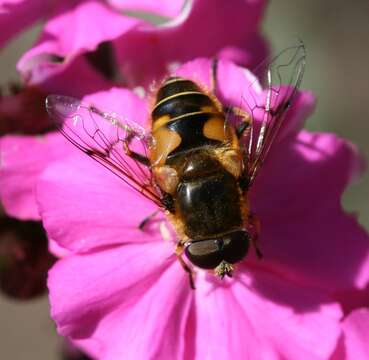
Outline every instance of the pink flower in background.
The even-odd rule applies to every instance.
[[[347,317],[343,323],[344,339],[346,349],[347,359],[367,359],[369,356],[369,346],[368,342],[369,324],[369,311],[367,307],[360,309],[354,311]]]
[[[300,129],[306,117],[312,113],[315,101],[310,92],[300,92],[287,117],[284,128],[254,185],[250,195],[252,211],[260,218],[262,226],[260,244],[265,258],[258,260],[250,253],[231,279],[219,280],[197,268],[195,292],[190,289],[188,279],[173,253],[175,239],[169,240],[165,220],[161,218],[152,222],[144,232],[138,229],[138,223],[156,209],[154,205],[127,187],[123,182],[87,157],[73,150],[68,158],[52,163],[43,173],[37,186],[37,197],[42,218],[50,239],[71,253],[53,267],[49,275],[50,302],[59,333],[94,357],[101,359],[248,359],[328,359],[335,351],[341,335],[341,307],[332,294],[341,289],[363,289],[369,278],[368,237],[353,217],[345,215],[339,203],[342,192],[360,168],[361,160],[353,146],[331,134],[313,134]],[[227,62],[219,62],[219,97],[224,104],[239,104],[241,89],[252,89],[251,100],[263,95],[251,74]],[[147,103],[127,90],[113,89],[85,98],[104,108],[119,112],[142,124],[147,124]],[[182,66],[177,73],[209,86],[210,61],[198,60]]]
[[[2,159],[0,170],[0,195],[1,201],[8,215],[17,218],[24,220],[39,220],[40,218],[35,200],[35,184],[39,175],[48,164],[55,160],[60,159],[68,155],[71,151],[70,147],[66,145],[62,136],[58,133],[53,132],[45,135],[33,136],[25,136],[19,135],[5,136],[0,139],[0,150]]]
[[[49,92],[64,90],[66,94],[81,96],[93,91],[109,88],[112,84],[147,85],[166,74],[169,66],[174,63],[182,62],[198,56],[214,56],[230,58],[252,68],[259,64],[265,58],[267,51],[265,42],[259,33],[259,26],[265,5],[265,0],[253,1],[235,0],[231,2],[225,2],[221,0],[207,0],[187,1],[180,14],[160,26],[152,25],[146,21],[131,17],[124,16],[101,1],[90,0],[73,2],[74,6],[67,2],[62,2],[54,9],[54,16],[47,21],[36,44],[22,56],[17,66],[19,71],[27,83],[40,85]],[[184,1],[167,2],[161,6],[151,5],[146,1],[138,2],[136,8],[153,11],[157,14],[175,15]],[[122,1],[109,2],[123,9],[132,8],[132,2]]]
[[[369,358],[369,345],[368,341],[369,325],[369,311],[367,307],[365,308],[360,308],[350,313],[342,322],[342,333],[336,349],[330,360],[339,360],[343,359],[352,360],[364,360]]]
[[[43,0],[0,0],[0,26],[1,30],[0,41],[0,48],[4,47],[11,39],[32,25],[38,20],[44,17],[45,14],[49,9],[51,2]]]
[[[57,15],[64,11],[72,11],[74,7],[84,2],[92,2],[83,0],[66,0],[62,1],[48,0],[0,0],[0,25],[2,32],[0,36],[0,48],[5,45],[15,36],[20,32],[25,30],[37,21],[44,21]],[[93,1],[96,3],[109,4],[115,8],[126,11],[135,11],[140,10],[161,16],[174,17],[178,15],[183,6],[183,0],[162,0],[159,2],[153,2],[145,0],[108,0],[106,1]],[[62,3],[63,7],[59,8]]]

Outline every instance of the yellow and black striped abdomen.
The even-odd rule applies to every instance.
[[[211,145],[219,145],[223,142],[228,141],[225,129],[225,117],[220,104],[213,96],[209,95],[198,86],[197,84],[190,80],[177,77],[171,77],[163,83],[157,93],[156,100],[152,113],[152,133],[155,140],[155,147],[151,155],[151,162],[157,165],[165,163],[168,157],[173,157],[184,152]]]
[[[169,78],[159,90],[157,94],[155,107],[152,111],[153,126],[156,121],[166,115],[171,119],[196,112],[207,111],[219,112],[219,109],[215,105],[212,99],[198,87],[199,86],[190,80],[179,78]]]

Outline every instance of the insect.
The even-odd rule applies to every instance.
[[[285,114],[295,97],[303,76],[305,63],[305,49],[303,43],[285,49],[272,60],[261,65],[267,68],[267,84],[262,103],[247,104],[245,111],[233,104],[222,104],[217,96],[217,84],[218,60],[213,60],[210,74],[212,87],[208,89],[192,80],[176,76],[167,78],[156,91],[150,117],[150,131],[116,113],[102,111],[97,106],[84,104],[74,98],[57,95],[48,96],[46,102],[47,111],[61,132],[71,143],[112,172],[163,210],[175,229],[178,238],[175,253],[184,269],[189,275],[191,287],[194,288],[193,272],[191,264],[202,269],[212,269],[218,277],[231,276],[237,263],[244,259],[251,244],[260,258],[261,254],[257,244],[259,225],[257,218],[251,213],[248,203],[248,193],[282,125]],[[149,216],[141,225],[142,226],[153,216]],[[183,259],[184,254],[189,262]]]

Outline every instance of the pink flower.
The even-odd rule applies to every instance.
[[[0,0],[0,26],[1,30],[0,41],[0,48],[7,44],[7,42],[20,32],[27,29],[30,26],[36,21],[44,16],[44,14],[48,11],[49,5],[46,0]]]
[[[0,47],[4,46],[11,39],[20,32],[26,29],[37,21],[54,17],[58,12],[60,4],[63,3],[63,10],[71,10],[74,6],[87,1],[83,0],[67,0],[63,1],[43,0],[0,0],[0,26],[2,30],[0,40]],[[145,0],[108,0],[100,2],[110,4],[111,6],[121,10],[128,11],[140,10],[146,12],[151,12],[160,16],[174,17],[178,15],[183,5],[183,0],[163,0],[159,2],[153,2]]]
[[[179,15],[183,6],[183,0],[166,0],[155,3],[144,0],[129,1],[71,0],[58,1],[48,0],[0,0],[0,26],[2,30],[0,37],[0,48],[16,35],[38,21],[46,21],[36,45],[23,56],[18,65],[18,69],[24,81],[29,85],[36,84],[48,93],[53,91],[57,91],[81,96],[87,93],[98,89],[110,87],[109,81],[103,75],[110,77],[100,68],[98,63],[104,62],[108,68],[112,60],[108,50],[104,51],[104,44],[123,35],[137,27],[147,25],[146,21],[136,19],[131,16],[122,16],[121,11],[127,12],[137,10],[162,16],[173,18]],[[101,70],[103,74],[96,70]]]
[[[369,358],[369,345],[368,341],[369,327],[369,310],[366,308],[362,308],[354,311],[342,322],[342,336],[341,336],[336,349],[330,360],[339,360],[343,359],[352,360],[364,360]]]
[[[346,288],[363,288],[369,277],[368,236],[359,226],[354,218],[345,214],[340,205],[340,196],[360,166],[360,158],[352,145],[331,134],[313,134],[300,129],[305,119],[313,111],[315,100],[310,92],[300,92],[288,114],[283,129],[251,191],[251,208],[262,223],[260,245],[265,258],[258,260],[251,252],[239,266],[232,279],[220,280],[200,269],[196,269],[196,291],[190,289],[187,276],[173,254],[174,240],[163,217],[153,221],[145,231],[140,231],[137,224],[155,210],[155,206],[128,188],[117,178],[84,155],[76,152],[62,161],[52,163],[41,176],[37,189],[37,197],[43,222],[50,238],[71,253],[53,267],[48,279],[52,315],[60,333],[92,356],[101,359],[298,359],[328,359],[335,350],[341,333],[340,320],[342,313],[339,304],[333,297],[333,292]],[[219,62],[219,98],[224,103],[240,104],[240,94],[247,88],[247,101],[263,98],[263,94],[252,74],[227,62]],[[147,122],[146,102],[126,90],[113,89],[87,98],[104,108],[123,113],[143,125]],[[209,87],[209,60],[198,60],[182,66],[177,73]]]
[[[0,198],[5,210],[8,215],[22,220],[39,220],[40,218],[35,200],[35,184],[39,175],[45,168],[50,163],[54,160],[60,159],[68,155],[71,151],[70,147],[66,145],[64,140],[60,134],[55,132],[44,135],[34,136],[13,135],[5,136],[0,139],[1,162],[0,173]]]
[[[65,88],[64,93],[79,96],[109,87],[113,84],[125,84],[130,86],[151,84],[152,80],[164,76],[171,64],[185,61],[198,56],[214,56],[230,58],[252,68],[261,62],[266,56],[266,45],[258,29],[265,5],[265,0],[252,1],[236,0],[229,2],[219,0],[206,0],[188,1],[178,17],[172,16],[178,13],[183,1],[177,0],[172,2],[166,1],[160,6],[144,0],[135,2],[135,7],[174,17],[159,27],[137,18],[123,16],[103,2],[94,0],[87,1],[60,2],[53,12],[53,16],[47,21],[35,46],[23,55],[17,66],[19,71],[27,83],[40,85],[49,92],[60,91]],[[111,4],[125,10],[133,8],[132,1],[110,1]]]
[[[169,63],[186,60],[198,55],[220,56],[235,59],[246,65],[258,64],[266,55],[266,44],[257,31],[265,5],[264,1],[250,1],[239,0],[232,2],[232,6],[227,2],[216,0],[205,0],[189,1],[187,6],[176,19],[160,27],[154,26],[140,20],[121,15],[114,8],[147,10],[170,17],[178,15],[183,1],[172,1],[150,2],[146,0],[105,2],[93,0],[83,1],[43,2],[44,7],[40,3],[23,0],[1,2],[0,24],[6,25],[12,19],[18,24],[28,25],[24,17],[30,20],[46,16],[47,20],[37,43],[19,61],[18,68],[27,84],[36,84],[30,91],[27,87],[20,95],[3,98],[0,104],[0,119],[3,133],[15,132],[22,134],[40,132],[45,132],[45,116],[40,114],[44,105],[43,97],[49,92],[81,96],[111,87],[117,79],[111,75],[121,73],[128,84],[148,83],[164,74]],[[38,220],[39,216],[34,195],[36,181],[40,173],[50,162],[63,157],[70,151],[63,141],[57,139],[60,135],[49,134],[43,137],[9,136],[0,139],[2,163],[0,169],[0,198],[7,213],[16,218]],[[112,43],[116,56],[113,62],[109,55],[111,48],[107,43]],[[39,94],[39,99],[33,98],[35,93]]]

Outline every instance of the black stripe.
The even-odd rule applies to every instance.
[[[164,102],[158,106],[154,108],[152,113],[152,117],[154,121],[158,118],[164,115],[169,115],[170,118],[172,118],[183,115],[193,112],[201,111],[203,106],[213,106],[215,111],[217,111],[211,99],[207,95],[202,93],[194,94],[183,93],[183,95],[179,94],[175,97]]]
[[[168,84],[164,83],[164,84],[159,90],[157,94],[156,102],[158,103],[160,101],[168,97],[182,92],[193,91],[201,91],[197,85],[193,82],[189,80],[177,77],[172,77],[167,79]]]

